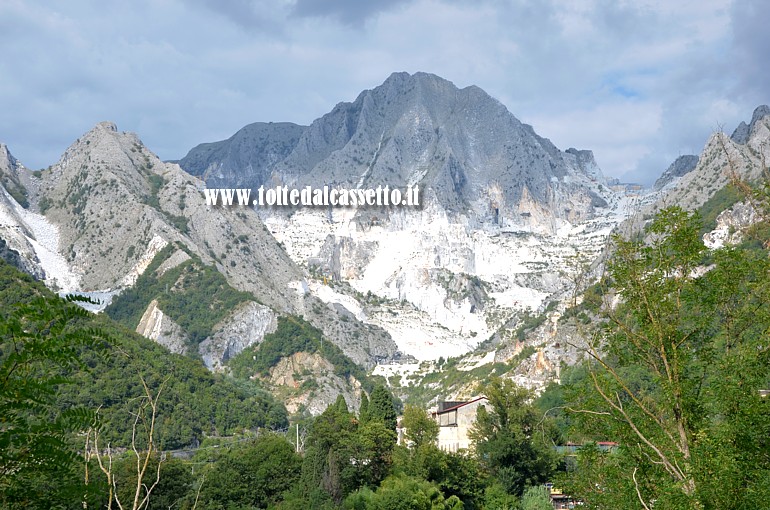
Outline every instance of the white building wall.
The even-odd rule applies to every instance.
[[[477,410],[480,405],[489,405],[486,398],[481,399],[459,407],[451,411],[441,413],[437,413],[433,416],[440,424],[455,423],[451,425],[444,425],[439,427],[438,446],[441,450],[452,452],[456,452],[462,449],[470,449],[472,445],[469,436],[470,430],[475,422]],[[457,416],[450,416],[454,413]]]

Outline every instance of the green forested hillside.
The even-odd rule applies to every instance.
[[[207,435],[224,435],[247,429],[287,427],[285,407],[252,383],[240,382],[209,372],[199,361],[170,353],[164,348],[116,323],[107,316],[88,314],[81,321],[84,328],[97,328],[108,335],[109,340],[102,352],[84,349],[79,354],[83,364],[61,374],[70,376],[72,383],[59,385],[57,403],[63,409],[79,406],[98,410],[104,425],[103,436],[115,446],[128,446],[133,416],[129,412],[135,408],[135,399],[143,394],[141,376],[151,389],[157,389],[163,382],[164,388],[160,401],[158,438],[164,449],[174,449],[198,443]],[[6,317],[18,304],[29,302],[36,296],[52,301],[60,300],[41,284],[2,261],[0,265],[0,317]],[[6,359],[12,347],[4,337],[0,346],[0,360]]]

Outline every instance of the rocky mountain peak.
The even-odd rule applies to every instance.
[[[289,182],[362,184],[401,186],[418,183],[429,189],[442,208],[452,213],[471,209],[476,217],[489,213],[486,196],[491,188],[499,186],[503,197],[503,216],[510,225],[522,223],[518,211],[512,210],[526,199],[559,218],[589,214],[594,200],[587,198],[590,182],[604,182],[603,177],[590,152],[562,152],[547,139],[539,136],[530,126],[523,124],[499,102],[475,86],[459,89],[452,82],[428,73],[395,73],[383,85],[364,92],[352,103],[340,103],[333,111],[312,124],[295,150],[278,169]],[[565,203],[554,198],[563,194],[571,195],[569,207],[560,208]],[[575,193],[585,196],[575,204]],[[500,208],[495,217],[500,218]]]
[[[11,153],[6,144],[0,142],[0,171],[4,172],[15,171],[17,167],[18,163],[16,159]]]
[[[758,122],[766,116],[770,115],[770,106],[766,105],[760,105],[755,109],[753,113],[750,127],[753,127]]]
[[[353,102],[342,102],[306,128],[293,129],[290,133],[280,133],[275,125],[267,126],[263,142],[257,142],[239,132],[228,140],[201,145],[191,150],[180,162],[183,169],[203,177],[211,187],[256,187],[280,183],[298,187],[332,185],[343,187],[363,187],[420,185],[429,200],[449,214],[470,214],[474,221],[487,222],[491,219],[495,225],[514,228],[553,229],[552,221],[577,221],[591,216],[609,197],[602,174],[589,151],[561,151],[527,125],[523,124],[498,101],[476,86],[458,88],[451,82],[432,73],[392,73],[380,86],[361,92]]]
[[[659,190],[675,180],[676,179],[685,175],[695,169],[699,161],[699,157],[695,155],[681,155],[671,164],[655,182],[653,186],[653,190]]]
[[[134,133],[124,132],[119,132],[116,125],[111,122],[101,122],[96,125],[67,148],[59,160],[52,168],[56,174],[69,175],[87,168],[105,167],[109,163],[110,168],[116,169],[118,168],[127,169],[147,160],[154,159],[159,162],[157,158],[144,148],[139,139]],[[129,183],[136,180],[129,178]]]
[[[764,105],[759,105],[754,111],[749,125],[742,121],[735,130],[731,136],[731,139],[735,142],[744,145],[748,142],[751,134],[754,130],[757,123],[770,114],[770,106]]]
[[[770,107],[760,106],[754,110],[751,123],[736,131],[729,137],[723,133],[715,133],[710,136],[696,163],[693,156],[678,159],[659,181],[666,179],[668,173],[683,172],[695,163],[694,168],[684,174],[672,186],[665,186],[655,198],[643,212],[647,214],[672,204],[676,204],[688,210],[695,210],[736,177],[750,182],[761,177],[764,167],[764,162],[770,160],[770,147],[767,142],[770,138]]]
[[[178,164],[189,173],[200,177],[213,187],[222,186],[240,179],[249,183],[265,182],[269,180],[272,168],[293,150],[306,127],[292,123],[282,122],[256,122],[243,127],[228,139],[220,142],[204,143],[193,148]]]
[[[108,121],[104,121],[97,123],[97,124],[94,129],[100,129],[113,132],[117,132],[117,126],[114,122]]]
[[[476,86],[461,88],[431,73],[392,73],[381,85],[361,92],[352,102],[342,102],[302,131],[295,145],[283,160],[258,172],[245,166],[229,174],[229,180],[207,177],[207,183],[221,187],[255,187],[280,183],[294,187],[331,185],[345,188],[402,187],[418,184],[423,192],[423,208],[380,208],[364,210],[306,208],[290,211],[259,207],[259,215],[299,267],[309,267],[317,277],[308,281],[307,292],[349,317],[386,329],[404,355],[419,357],[457,356],[496,333],[499,318],[539,307],[548,294],[558,294],[567,283],[559,259],[566,249],[590,258],[603,247],[603,238],[623,211],[621,197],[609,188],[592,152],[572,148],[564,152],[518,119],[498,101]],[[240,147],[244,159],[255,161],[265,152],[260,147]],[[200,145],[179,162],[183,168],[205,152]],[[221,168],[235,160],[208,158],[210,168]],[[213,144],[224,154],[234,146],[234,139]]]
[[[131,288],[165,248],[177,247],[176,253],[194,258],[198,274],[221,273],[232,289],[249,293],[273,314],[301,314],[318,326],[355,361],[364,365],[372,363],[375,357],[387,358],[395,352],[396,346],[383,330],[341,317],[314,297],[298,291],[303,285],[303,273],[289,258],[252,209],[245,207],[214,207],[207,205],[202,192],[205,183],[184,172],[176,163],[164,163],[133,133],[119,131],[115,123],[99,123],[72,144],[56,164],[34,175],[34,186],[31,190],[32,207],[41,213],[19,211],[20,207],[0,195],[0,220],[9,217],[7,229],[0,221],[0,236],[8,241],[11,249],[23,254],[26,265],[39,267],[54,288],[108,297]],[[177,350],[185,334],[170,321],[160,299],[155,309],[148,305],[142,332],[159,341],[165,338]],[[238,341],[213,334],[202,358],[213,360],[231,355],[256,338],[252,324],[237,333]],[[266,124],[246,130],[245,134],[270,132],[274,125]],[[240,317],[236,315],[214,329],[220,333]],[[276,127],[292,133],[300,126],[285,124]]]

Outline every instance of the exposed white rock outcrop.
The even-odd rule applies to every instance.
[[[253,301],[249,301],[241,305],[215,327],[213,333],[199,345],[199,354],[207,367],[212,370],[221,370],[224,363],[250,346],[261,342],[266,334],[275,331],[277,324],[276,314],[269,308]]]
[[[0,187],[0,237],[6,240],[10,248],[16,250],[26,262],[31,272],[41,278],[47,286],[57,291],[66,292],[72,292],[79,289],[80,276],[76,273],[59,251],[60,232],[57,226],[49,221],[43,216],[23,208],[8,193],[4,188]]]
[[[326,211],[303,209],[289,216],[262,211],[262,215],[270,231],[299,265],[310,267],[316,278],[305,289],[327,303],[339,305],[360,320],[383,328],[392,336],[402,353],[422,360],[462,355],[491,336],[513,315],[527,309],[538,310],[550,297],[571,287],[577,262],[589,263],[605,248],[610,231],[631,212],[628,197],[615,196],[604,214],[573,224],[561,220],[545,229],[547,234],[529,230],[510,230],[487,224],[477,225],[468,216],[447,214],[434,199],[428,198],[422,210],[394,210],[376,221],[362,222],[345,209]],[[350,285],[335,286],[335,282],[345,282]]]
[[[156,234],[152,238],[148,244],[143,254],[136,263],[123,278],[121,281],[121,286],[128,287],[133,286],[138,278],[148,267],[157,253],[163,249],[168,243],[164,238]]]
[[[761,219],[760,215],[750,203],[740,202],[719,214],[716,219],[716,228],[710,232],[706,233],[703,238],[705,245],[710,248],[715,249],[739,243],[743,238],[745,229],[749,227]]]
[[[162,312],[158,306],[157,300],[153,300],[145,311],[136,329],[136,332],[162,345],[174,353],[183,354],[187,353],[187,337],[182,328]]]

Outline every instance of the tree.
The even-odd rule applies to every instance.
[[[486,385],[479,389],[487,397],[493,410],[487,411],[486,406],[479,406],[476,421],[470,433],[479,462],[511,494],[518,496],[522,494],[526,486],[544,483],[555,469],[557,459],[551,440],[554,432],[550,423],[539,414],[530,402],[532,397],[531,392],[517,385],[511,380],[495,377]]]
[[[518,498],[508,493],[501,483],[495,481],[485,488],[484,497],[484,508],[499,510],[519,510]]]
[[[396,435],[394,431],[389,429],[380,420],[373,420],[363,424],[359,425],[354,434],[350,436],[349,450],[352,454],[351,458],[359,478],[356,485],[359,486],[363,485],[372,487],[376,487],[388,474],[392,463],[392,452],[396,442]]]
[[[471,510],[483,507],[484,498],[484,489],[487,481],[487,477],[475,457],[469,451],[447,452],[440,450],[434,442],[426,442],[416,446],[408,447],[401,445],[396,446],[393,453],[394,461],[392,471],[397,474],[402,474],[412,477],[426,480],[438,486],[446,497],[455,496],[461,500],[466,510]]]
[[[205,508],[265,508],[275,504],[281,500],[283,493],[296,484],[299,479],[301,470],[301,458],[295,453],[293,445],[280,436],[272,434],[267,434],[243,445],[233,445],[227,453],[217,461],[212,470],[207,473],[201,492],[200,500]]]
[[[603,460],[608,467],[602,491],[619,497],[596,508],[617,508],[619,504],[645,509],[658,508],[749,508],[763,505],[769,495],[766,481],[770,478],[770,443],[768,439],[770,411],[758,393],[770,380],[770,356],[766,338],[770,325],[770,263],[766,254],[732,247],[708,254],[700,238],[698,216],[671,207],[657,214],[642,237],[630,240],[615,236],[607,273],[622,304],[605,308],[605,324],[595,331],[589,346],[589,386],[575,386],[567,399],[579,413],[582,428],[622,443],[617,456]],[[596,485],[579,475],[572,478],[584,481],[569,490],[587,500],[593,499]]]
[[[442,469],[440,475],[429,479],[429,481],[435,482],[446,496],[455,496],[461,500],[466,510],[472,510],[483,507],[484,495],[484,488],[487,480],[476,458],[465,451],[459,452],[440,452],[443,456]]]
[[[361,399],[361,403],[359,409],[359,422],[364,423],[368,421],[370,417],[369,414],[369,400],[365,392],[362,391]]]
[[[355,466],[351,464],[350,459],[355,457],[351,447],[358,424],[354,416],[347,409],[339,400],[335,403],[329,406],[322,414],[315,418],[308,434],[304,461],[302,465],[302,485],[305,497],[309,497],[320,488],[336,503],[340,503],[347,494],[358,487],[359,476]]]
[[[437,422],[429,416],[425,410],[419,407],[411,405],[407,405],[404,410],[402,421],[402,426],[405,430],[405,438],[410,446],[417,449],[423,445],[435,443],[437,440],[439,432],[439,427]]]
[[[344,508],[356,510],[462,510],[463,504],[456,496],[446,498],[436,486],[426,481],[404,475],[393,475],[384,480],[377,490],[363,489],[351,494],[345,501]]]
[[[521,505],[521,510],[552,510],[553,508],[548,489],[543,486],[533,486],[527,488],[522,498]]]
[[[59,389],[72,381],[66,375],[69,370],[82,367],[81,349],[103,350],[110,337],[101,330],[89,326],[86,320],[90,314],[71,302],[86,299],[71,297],[64,300],[42,292],[35,298],[3,308],[0,312],[0,506],[22,508],[55,508],[64,500],[78,500],[83,494],[82,476],[74,476],[81,467],[76,451],[67,441],[70,434],[86,428],[93,418],[93,412],[79,406],[64,410],[57,404]],[[0,270],[7,271],[9,266],[0,261]]]
[[[194,505],[197,489],[202,478],[193,473],[195,466],[186,461],[172,458],[162,459],[160,455],[155,454],[150,459],[148,472],[155,473],[160,466],[160,478],[146,504],[146,510],[189,509]],[[112,508],[116,508],[116,501],[125,502],[124,508],[129,508],[135,491],[137,472],[134,458],[130,455],[115,455],[113,460],[112,469],[115,479],[118,480],[117,489],[118,495],[113,497]],[[95,485],[100,491],[99,496],[90,501],[85,502],[82,508],[104,509],[110,508],[109,499],[109,492],[104,480],[92,476],[88,485]],[[98,462],[92,460],[89,464],[89,471],[99,473]]]
[[[387,428],[395,431],[397,426],[397,416],[394,399],[391,393],[382,385],[377,385],[371,394],[371,398],[369,406],[369,415],[370,419],[377,419],[383,422]]]
[[[96,457],[99,468],[105,476],[108,492],[107,508],[111,509],[114,503],[122,510],[130,500],[132,510],[140,510],[149,508],[151,493],[159,483],[162,464],[165,459],[159,455],[159,447],[156,436],[156,425],[158,418],[158,403],[167,378],[153,395],[144,378],[139,376],[145,394],[139,398],[138,408],[130,413],[134,416],[131,438],[130,460],[123,465],[133,464],[127,477],[128,485],[121,482],[120,491],[118,485],[118,477],[113,466],[113,454],[109,442],[106,447],[106,459],[99,445],[100,427],[97,414],[92,427],[87,431],[84,450],[85,460],[85,478],[87,484],[90,478],[89,467],[90,459]]]

